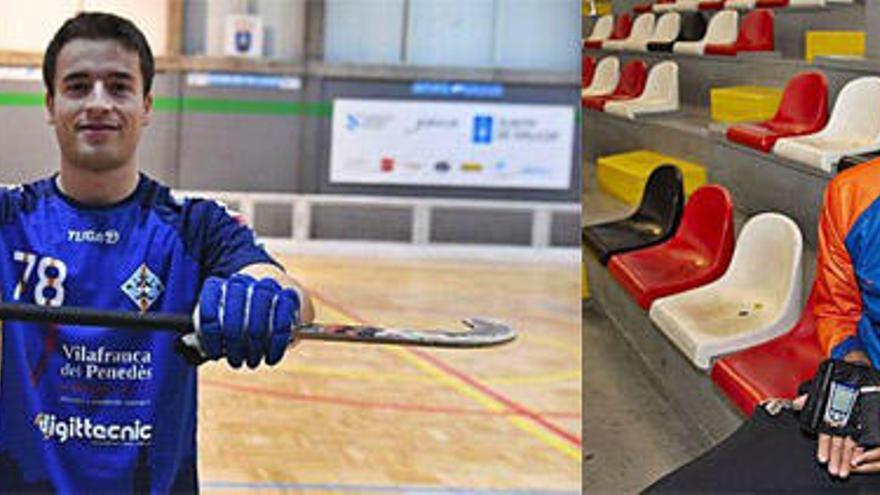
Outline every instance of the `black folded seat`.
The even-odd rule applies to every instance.
[[[841,158],[837,164],[837,169],[838,173],[857,165],[878,159],[880,156],[880,150],[877,151],[869,152],[857,155],[848,155]]]
[[[683,41],[700,41],[705,35],[707,27],[707,22],[705,16],[700,12],[681,12],[680,30],[678,36],[675,42],[653,42],[647,43],[648,51],[669,52],[673,51],[673,43]]]
[[[612,255],[646,247],[663,242],[674,234],[680,221],[685,200],[682,175],[679,169],[673,165],[665,164],[653,170],[647,180],[640,205],[634,213],[625,219],[586,227],[582,231],[583,243],[596,253],[602,265],[606,265]]]

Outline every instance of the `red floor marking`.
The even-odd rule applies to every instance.
[[[492,416],[511,416],[524,415],[516,410],[494,412],[494,411],[449,407],[427,406],[399,403],[386,403],[367,401],[360,401],[337,397],[277,391],[278,390],[245,385],[208,378],[200,378],[199,385],[242,392],[288,400],[342,405],[359,408],[428,413],[457,415]],[[555,412],[544,412],[543,415],[555,417],[561,419],[580,419],[580,413]]]
[[[448,373],[456,377],[480,391],[505,405],[511,410],[529,418],[561,438],[579,447],[582,446],[581,439],[578,435],[572,434],[552,423],[540,414],[529,410],[513,400],[481,383],[467,373],[460,371],[436,357],[414,348],[406,347],[406,350],[422,358]],[[305,288],[306,292],[319,301],[345,316],[363,323],[367,323],[367,319],[359,317],[356,313],[341,306],[330,300],[311,288]]]

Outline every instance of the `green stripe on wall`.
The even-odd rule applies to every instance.
[[[184,98],[178,100],[183,112],[233,114],[284,115],[330,117],[332,113],[332,104],[328,102],[316,102],[302,103],[275,101],[251,101],[220,99],[198,98]],[[174,100],[177,104],[177,99],[169,99]]]
[[[40,93],[20,93],[0,92],[0,106],[34,107],[39,107],[44,106],[44,95]]]
[[[301,103],[281,101],[253,101],[201,98],[185,98],[155,97],[154,102],[154,111],[159,112],[175,112],[180,111],[192,113],[239,114],[289,116],[305,116],[328,117],[332,116],[332,102],[317,102]],[[38,107],[43,106],[43,95],[39,93],[22,93],[0,92],[0,107],[6,106],[15,107]]]

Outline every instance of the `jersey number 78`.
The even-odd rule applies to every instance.
[[[34,289],[34,302],[39,305],[50,306],[62,306],[64,299],[65,293],[63,284],[67,275],[67,268],[64,262],[55,258],[47,256],[40,258],[36,253],[14,251],[14,260],[24,264],[24,270],[21,277],[16,285],[12,298],[17,301],[21,300],[23,293],[28,286],[35,267],[36,269],[37,283]]]

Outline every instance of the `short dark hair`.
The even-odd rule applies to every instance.
[[[42,70],[44,82],[50,95],[54,95],[54,82],[58,54],[67,43],[75,39],[104,40],[111,40],[119,42],[124,48],[138,53],[143,84],[144,96],[150,92],[155,71],[153,54],[144,35],[131,21],[113,14],[93,12],[83,12],[65,22],[55,35],[48,46],[45,53]]]

